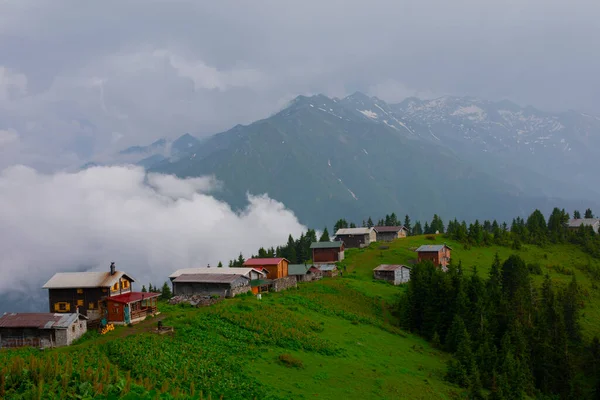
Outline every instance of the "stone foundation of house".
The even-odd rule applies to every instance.
[[[251,287],[248,285],[243,285],[245,286],[241,286],[233,288],[230,289],[229,294],[230,297],[234,297],[237,295],[243,294],[248,292],[251,291]]]
[[[223,300],[223,297],[214,297],[201,295],[197,295],[187,296],[184,295],[180,296],[175,296],[170,299],[168,303],[173,305],[181,303],[187,303],[195,307],[209,306],[217,303]]]
[[[277,292],[288,289],[292,287],[297,287],[297,281],[295,277],[293,276],[287,276],[289,277],[285,277],[273,280],[273,291]]]

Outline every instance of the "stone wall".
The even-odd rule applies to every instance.
[[[292,287],[297,287],[297,281],[295,277],[293,276],[287,276],[289,277],[285,277],[273,280],[273,291],[277,292],[288,289]]]
[[[249,285],[242,285],[244,286],[232,287],[229,292],[229,296],[232,297],[251,291],[251,286]]]

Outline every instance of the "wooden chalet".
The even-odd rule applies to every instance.
[[[385,280],[397,285],[408,282],[410,279],[410,273],[411,267],[404,265],[392,265],[382,264],[377,267],[373,270],[374,274],[374,279],[379,280]]]
[[[416,249],[416,251],[418,254],[418,263],[426,260],[433,262],[437,266],[443,267],[442,269],[446,270],[451,258],[451,248],[445,244],[440,245],[423,245]]]
[[[112,323],[118,325],[123,325],[134,324],[143,321],[147,316],[157,314],[157,303],[160,293],[133,292],[129,292],[123,294],[107,297],[101,301],[103,310],[105,310],[104,315],[103,326],[107,323]]]
[[[373,228],[376,233],[376,241],[391,241],[399,238],[403,238],[407,236],[408,230],[403,226],[376,226]]]
[[[267,279],[278,279],[283,278],[288,276],[288,272],[289,260],[279,257],[281,258],[252,258],[245,261],[244,267],[247,267],[256,269],[266,271],[267,275]]]
[[[325,242],[312,242],[310,248],[312,252],[312,259],[314,263],[330,263],[344,260],[344,251],[345,246],[343,241],[327,241]]]
[[[254,268],[242,268],[244,267],[236,268],[224,267],[220,268],[207,266],[208,267],[186,268],[177,270],[169,276],[170,281],[172,282],[181,275],[185,274],[189,275],[204,274],[214,274],[221,275],[225,274],[242,275],[251,280],[255,280],[264,279],[267,274],[262,269]]]
[[[319,267],[318,268],[321,272],[322,276],[329,277],[334,277],[338,275],[339,273],[337,266],[334,264],[321,264],[317,266]]]
[[[376,241],[376,233],[374,228],[346,228],[340,229],[336,232],[335,237],[335,241],[342,241],[346,248],[360,248],[368,246],[371,243]]]
[[[72,313],[77,309],[91,321],[96,321],[102,319],[102,314],[99,303],[105,298],[116,296],[132,292],[132,285],[135,280],[122,271],[117,271],[113,262],[107,272],[79,272],[57,273],[42,287],[48,289],[49,303],[49,311],[57,313]]]
[[[38,348],[46,348],[67,346],[80,337],[87,331],[87,317],[78,313],[6,313],[0,317],[0,349],[30,346]]]

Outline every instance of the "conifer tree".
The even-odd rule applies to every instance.
[[[412,232],[411,220],[408,214],[406,214],[404,220],[404,226],[409,234]]]
[[[223,268],[223,265],[221,261],[219,261],[217,267],[219,268]]]
[[[412,230],[412,235],[416,236],[417,235],[421,235],[423,234],[423,230],[420,221],[416,221]]]
[[[165,281],[162,288],[161,294],[161,298],[164,300],[169,300],[172,296],[171,290],[169,286],[166,281]]]
[[[371,228],[372,227],[374,226],[373,222],[370,216],[367,221],[367,227]]]
[[[594,215],[591,209],[589,208],[585,210],[584,218],[589,219],[594,218]]]
[[[147,292],[146,286],[144,285],[143,284],[141,291],[141,292],[145,292],[143,293]]]
[[[328,232],[327,227],[325,227],[323,232],[319,240],[319,242],[326,242],[330,241],[329,233]]]

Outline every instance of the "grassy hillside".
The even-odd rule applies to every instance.
[[[536,263],[540,265],[542,270],[542,275],[533,275],[536,282],[540,283],[547,272],[555,284],[566,285],[571,281],[573,273],[583,289],[585,301],[585,305],[581,321],[586,341],[591,339],[595,335],[600,335],[600,295],[599,284],[590,272],[600,267],[600,260],[595,259],[581,251],[578,246],[570,244],[559,244],[542,247],[531,245],[523,245],[520,250],[514,250],[508,247],[498,246],[465,248],[463,244],[448,239],[441,235],[437,235],[433,241],[423,236],[416,236],[397,240],[391,243],[386,243],[387,249],[381,249],[382,243],[374,243],[367,249],[349,249],[346,253],[346,259],[344,263],[347,267],[348,274],[362,280],[369,280],[372,276],[372,268],[380,264],[409,264],[416,261],[415,249],[422,244],[445,243],[452,248],[452,259],[454,263],[461,262],[466,273],[470,273],[475,266],[479,275],[487,277],[496,252],[502,261],[516,253],[528,263]]]
[[[310,398],[339,399],[448,399],[460,397],[464,391],[443,381],[448,355],[433,348],[422,339],[398,329],[390,308],[404,288],[372,280],[372,269],[382,263],[408,263],[415,258],[414,247],[431,241],[422,236],[397,240],[383,249],[378,242],[365,249],[348,250],[343,277],[324,279],[318,282],[301,284],[298,289],[264,295],[262,301],[247,295],[206,308],[161,305],[162,314],[132,328],[121,327],[103,336],[91,332],[81,342],[70,347],[41,352],[37,350],[0,351],[0,398],[66,398],[72,395],[81,398],[194,398],[253,399],[306,399]],[[598,261],[589,259],[575,247],[562,245],[543,248],[524,246],[518,253],[529,262],[537,262],[559,283],[569,283],[571,269],[585,290],[587,298],[583,321],[586,337],[599,332],[597,306],[600,302],[597,287],[584,271],[588,265],[600,267]],[[445,242],[454,248],[453,259],[466,267],[477,266],[479,274],[486,275],[497,251],[503,260],[515,251],[501,247],[463,249],[462,245],[437,237],[436,242]],[[158,317],[165,325],[176,327],[174,336],[161,336],[148,332],[156,323]]]

